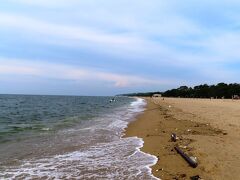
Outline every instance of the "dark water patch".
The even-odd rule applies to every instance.
[[[56,131],[62,128],[68,128],[74,126],[74,125],[83,123],[83,121],[89,121],[102,114],[107,112],[108,107],[109,109],[120,106],[131,101],[127,98],[118,98],[118,102],[110,104],[109,101],[110,97],[92,97],[70,96],[35,96],[13,95],[0,95],[0,134],[1,138],[12,136],[16,136],[16,134],[22,135],[26,132],[36,133],[40,131],[52,130]]]

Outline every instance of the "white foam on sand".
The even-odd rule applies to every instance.
[[[14,167],[10,168],[7,172],[3,172],[0,176],[1,178],[10,179],[14,179],[25,178],[23,179],[41,178],[52,179],[50,178],[65,179],[75,178],[84,179],[156,179],[151,174],[151,169],[148,167],[155,164],[157,160],[156,157],[146,154],[140,151],[143,144],[142,140],[133,136],[132,138],[124,138],[118,141],[103,144],[99,144],[88,149],[65,154],[63,155],[57,155],[53,157],[47,157],[43,159],[36,160],[32,160],[24,161],[20,167]]]

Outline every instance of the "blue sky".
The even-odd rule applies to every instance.
[[[211,84],[221,82],[235,82],[239,83],[240,71],[240,1],[234,0],[211,1],[173,0],[169,1],[160,0],[76,0],[8,0],[1,3],[0,10],[0,93],[43,94],[90,95],[112,95],[121,93],[164,90],[182,85],[192,86],[203,83]]]

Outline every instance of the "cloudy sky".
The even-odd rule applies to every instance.
[[[169,1],[163,0],[51,0],[8,0],[1,2],[0,8],[0,93],[43,94],[90,95],[111,95],[131,92],[164,90],[182,85],[193,86],[202,83],[235,82],[239,83],[240,71],[240,1],[234,0],[194,0],[173,0]]]

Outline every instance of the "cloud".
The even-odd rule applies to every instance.
[[[107,34],[103,32],[97,32],[86,28],[61,25],[50,23],[35,19],[24,16],[4,13],[0,13],[0,25],[4,28],[8,27],[6,28],[12,27],[10,28],[15,28],[15,30],[22,30],[27,32],[28,33],[34,33],[40,35],[49,35],[54,37],[58,37],[64,39],[70,39],[78,41],[88,41],[94,43],[106,43],[119,45],[123,44],[124,45],[134,43],[138,43],[136,39],[129,37],[120,36],[112,34]]]
[[[116,57],[126,58],[137,63],[140,61],[146,61],[146,57],[150,63],[159,63],[159,61],[164,64],[169,64],[178,65],[178,57],[179,52],[172,47],[154,39],[154,36],[162,37],[169,36],[176,36],[185,34],[190,32],[197,33],[201,33],[196,26],[185,19],[178,17],[172,17],[167,20],[161,20],[160,24],[152,23],[148,26],[146,22],[139,23],[138,19],[132,20],[135,22],[135,26],[125,26],[125,24],[132,24],[127,21],[127,17],[123,18],[118,16],[112,17],[108,17],[111,15],[105,13],[100,17],[105,17],[109,24],[110,30],[114,20],[118,19],[118,27],[123,26],[127,29],[127,33],[116,32],[112,32],[106,29],[102,30],[95,28],[91,28],[78,25],[73,26],[53,23],[21,15],[9,13],[0,13],[0,26],[3,29],[7,29],[8,32],[18,32],[16,33],[30,38],[29,41],[37,41],[53,45],[54,46],[69,46],[72,48],[88,50],[97,53],[103,53],[108,55],[112,55]],[[174,61],[169,61],[166,59],[174,59]],[[174,27],[178,25],[178,29]]]
[[[38,69],[32,67],[20,66],[12,65],[14,66],[10,65],[6,65],[2,64],[0,66],[0,74],[6,74],[21,75],[39,75],[39,73],[40,73]]]
[[[124,57],[136,57],[140,58],[145,57],[151,54],[158,54],[167,51],[167,48],[158,43],[155,43],[141,37],[136,36],[132,34],[124,33],[113,33],[87,27],[79,26],[73,26],[53,23],[20,15],[5,13],[0,13],[0,28],[7,30],[9,34],[11,32],[21,36],[24,36],[26,40],[35,41],[47,44],[51,44],[55,46],[68,46],[74,48],[80,49],[91,50],[95,52],[99,52],[112,55]]]
[[[35,1],[29,0],[8,0],[11,2],[21,4],[32,6],[35,6],[46,7],[44,8],[49,7],[63,7],[69,4],[71,2],[69,1],[73,2],[77,0],[68,0],[70,1],[62,0],[50,0],[52,1],[46,0],[33,0]]]
[[[219,62],[226,62],[237,61],[239,62],[240,55],[239,51],[240,41],[240,33],[238,32],[231,32],[227,31],[229,32],[224,32],[209,38],[202,42],[202,44],[212,55],[216,55]]]
[[[53,50],[51,59],[57,53],[55,59],[62,56],[67,57],[71,56],[71,61],[79,67],[67,66],[68,62],[64,62],[55,64],[38,62],[37,64],[23,61],[24,65],[14,65],[2,68],[6,72],[18,72],[42,77],[80,81],[85,80],[96,80],[104,84],[122,87],[152,85],[170,84],[174,86],[177,82],[185,82],[189,83],[226,80],[238,81],[237,77],[240,75],[237,68],[229,68],[230,63],[235,63],[240,69],[238,48],[240,40],[238,27],[239,11],[237,6],[238,2],[234,0],[229,1],[201,1],[193,3],[189,1],[166,1],[152,0],[148,1],[140,0],[127,1],[91,0],[87,1],[75,0],[54,0],[50,1],[42,0],[31,1],[27,0],[10,0],[23,7],[24,11],[15,12],[11,10],[0,13],[0,32],[4,32],[2,36],[6,35],[11,36],[18,42],[18,37],[23,37],[24,41],[30,44],[23,47],[25,54],[29,53],[35,58],[42,59],[31,51],[31,43],[39,42],[43,48],[41,52]],[[91,65],[101,64],[102,69],[84,68],[81,64],[88,64],[77,56],[87,53]],[[75,58],[68,52],[60,52],[65,47],[78,52]],[[126,68],[131,75],[122,74]],[[145,65],[153,69],[146,71]],[[114,68],[120,63],[122,67]],[[13,49],[11,55],[15,54]],[[164,80],[161,77],[168,77]],[[131,66],[127,66],[129,61]],[[160,77],[156,79],[150,77]],[[111,70],[107,69],[112,66]],[[12,45],[15,45],[13,40]]]
[[[18,78],[18,75],[25,75],[35,77],[36,79],[40,78],[44,78],[60,80],[78,81],[101,82],[111,86],[118,87],[131,87],[147,85],[156,85],[169,84],[170,82],[169,80],[159,79],[151,79],[135,75],[128,75],[109,72],[97,69],[86,68],[80,67],[75,67],[63,64],[57,64],[46,62],[32,62],[24,60],[0,58],[0,74],[5,75],[14,75]]]
[[[148,63],[160,68],[162,67],[171,68],[179,68],[179,73],[181,72],[181,68],[187,68],[195,73],[201,74],[204,78],[208,73],[208,78],[217,78],[215,73],[219,70],[218,62],[226,63],[229,61],[228,57],[237,57],[238,53],[236,41],[233,40],[238,36],[236,35],[232,35],[220,36],[224,33],[220,33],[216,36],[205,37],[198,41],[186,40],[184,42],[175,40],[173,43],[174,45],[170,47],[160,42],[156,42],[155,39],[152,40],[145,37],[147,33],[143,36],[132,36],[128,34],[116,33],[111,33],[85,27],[64,25],[58,24],[18,15],[6,13],[0,13],[0,27],[9,29],[9,27],[22,33],[31,34],[35,35],[35,39],[44,40],[48,42],[54,41],[54,45],[66,45],[88,48],[96,52],[99,51],[116,55],[116,56],[123,57],[127,56],[129,60],[134,61],[137,63]],[[111,82],[115,82],[115,86],[128,86],[147,83],[148,84],[153,84],[157,81],[153,82],[147,79],[135,77],[130,77],[116,74],[92,73],[96,77],[100,77],[106,81]],[[176,25],[183,24],[182,27],[195,27],[190,24],[180,19],[178,22],[176,19],[168,25],[170,26],[164,25],[163,29],[170,34],[174,34],[177,35],[177,28],[169,25],[177,21]],[[79,79],[87,74],[89,78],[91,73],[81,69],[71,69],[64,73],[66,78],[67,76],[74,78],[74,74],[69,72],[74,72],[79,75],[76,77]],[[229,69],[221,68],[221,73],[233,78],[235,73],[229,71]],[[186,45],[187,43],[188,51],[181,51],[181,48],[173,48],[177,45]],[[197,53],[192,53],[191,50],[194,47],[203,49]],[[176,74],[171,74],[169,79],[179,79],[172,77]],[[55,71],[56,74],[62,74]],[[162,34],[163,30],[158,33]],[[227,47],[230,43],[231,47]],[[170,80],[171,83],[175,81]],[[168,28],[174,30],[168,30]],[[136,31],[133,28],[132,31]],[[186,31],[188,35],[190,33]],[[49,74],[53,74],[51,71]],[[225,51],[227,49],[230,51]]]

